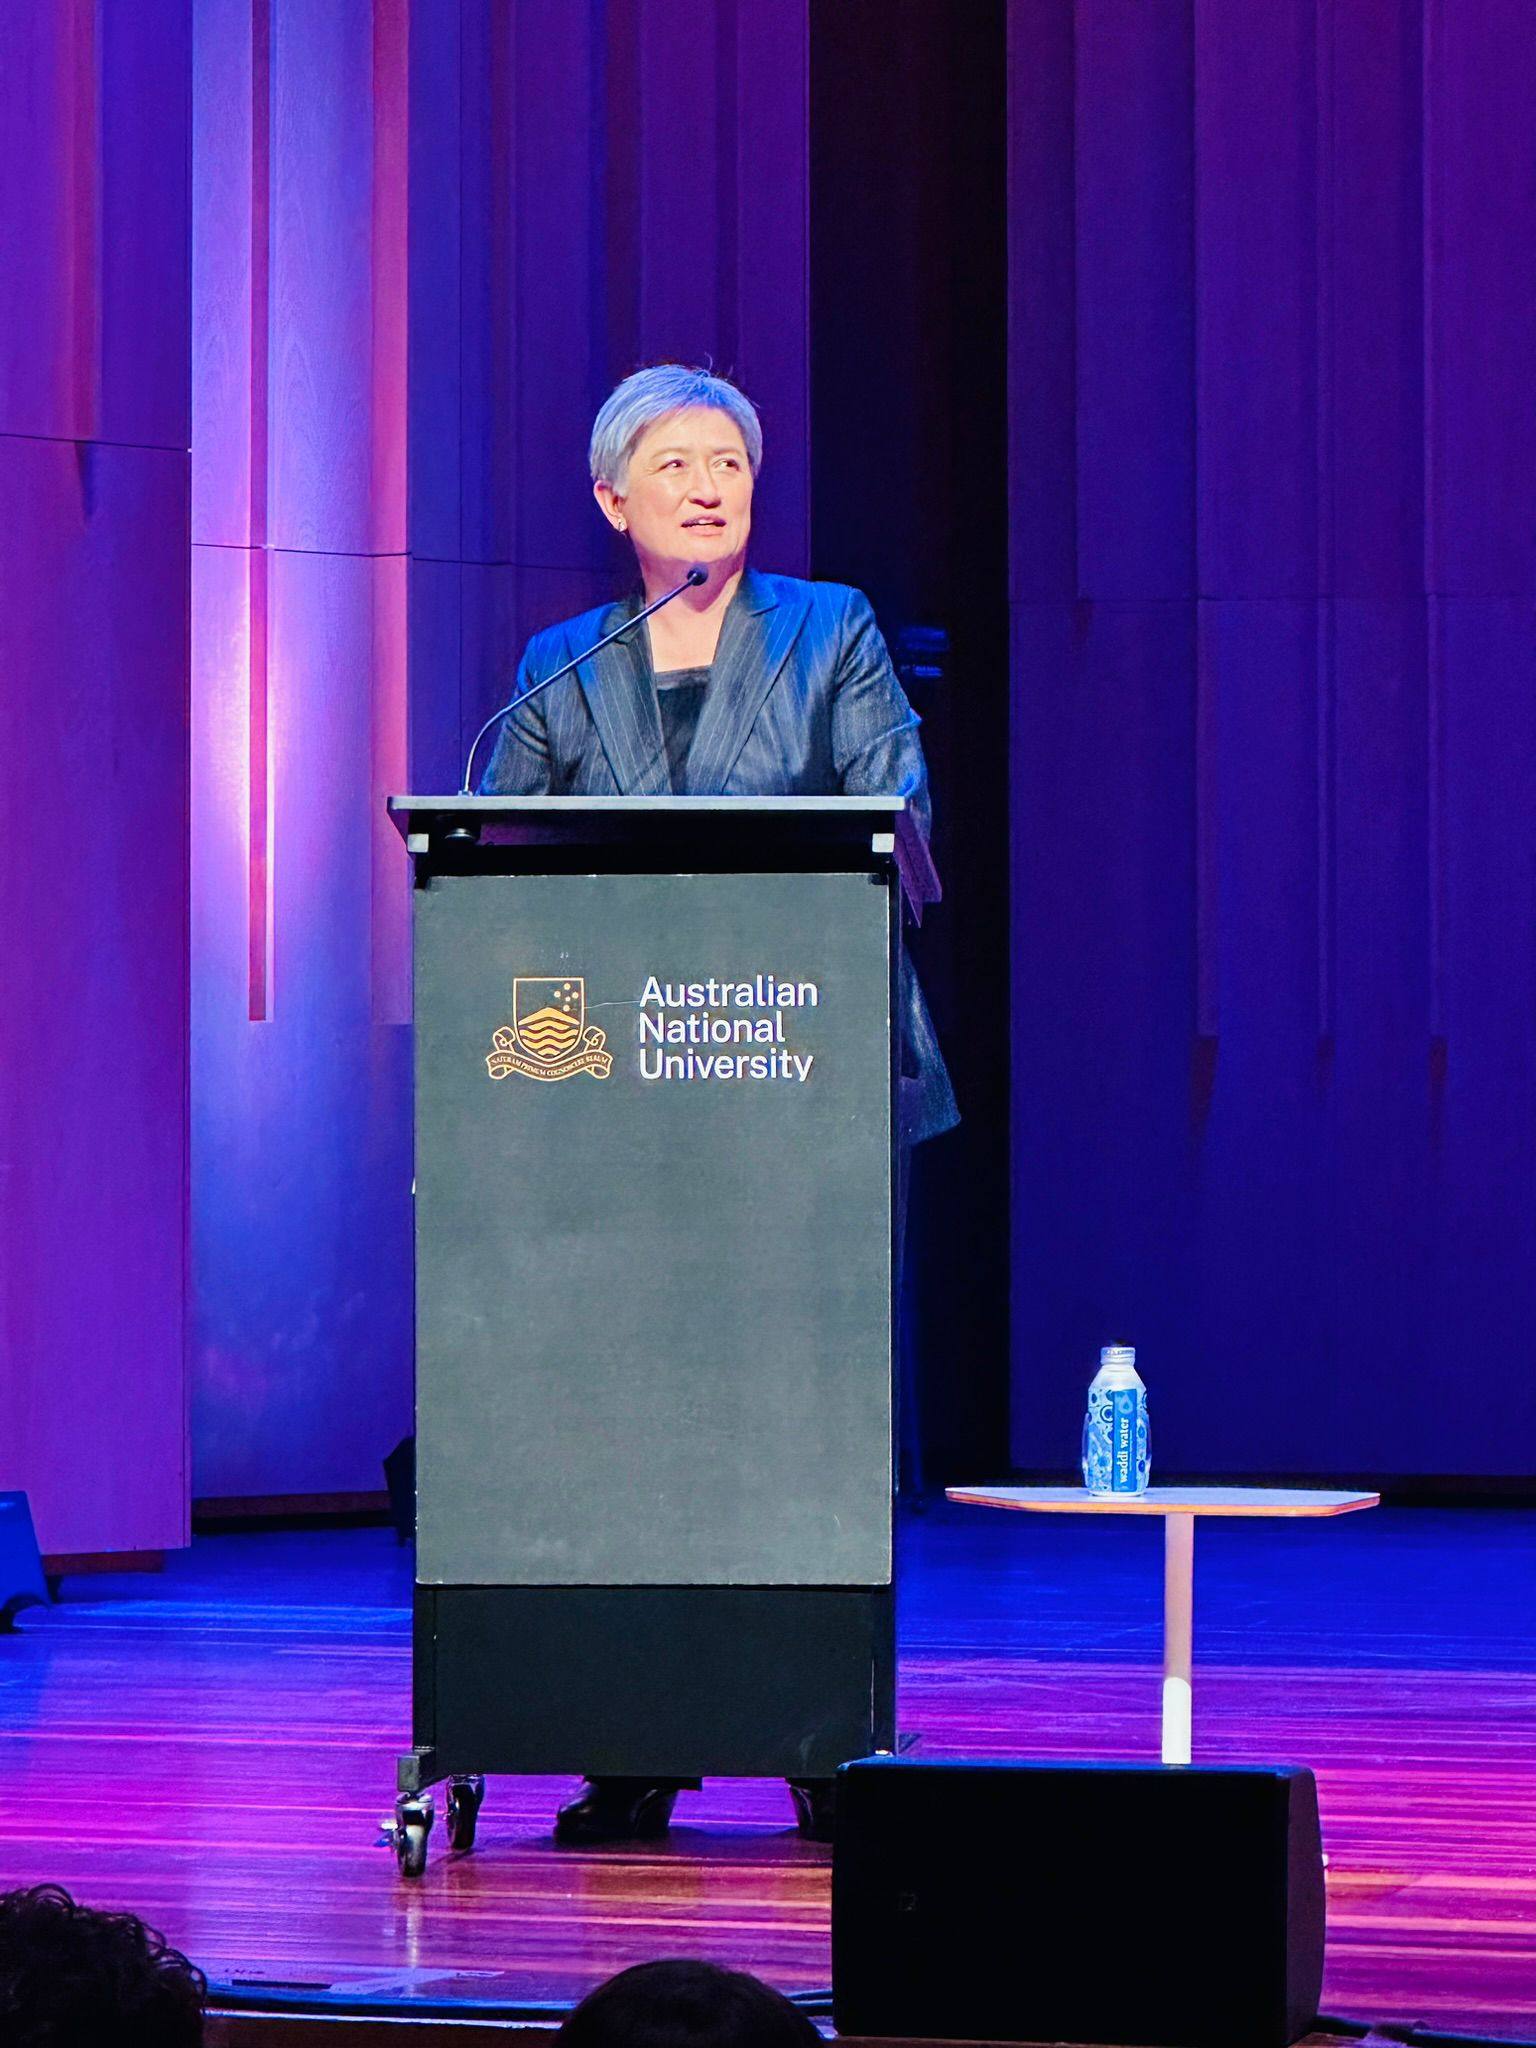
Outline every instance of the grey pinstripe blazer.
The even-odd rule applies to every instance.
[[[928,787],[916,716],[904,696],[867,598],[849,587],[747,571],[727,612],[687,765],[685,793],[757,795],[898,794],[907,798],[925,834],[929,823]],[[503,721],[494,753],[479,786],[484,794],[668,794],[671,787],[645,632],[618,641]],[[958,1120],[958,1109],[922,992],[903,955],[903,1135],[910,1143],[938,1134]],[[519,664],[517,692],[527,689],[640,608],[634,596],[556,624],[532,636]]]

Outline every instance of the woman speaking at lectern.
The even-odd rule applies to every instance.
[[[796,579],[747,568],[753,489],[762,458],[762,432],[754,407],[731,383],[700,370],[669,364],[640,370],[617,385],[596,416],[589,447],[593,490],[603,516],[635,549],[641,588],[618,603],[573,617],[535,634],[522,656],[514,700],[479,788],[486,795],[901,795],[926,833],[930,809],[918,721],[899,684],[867,598],[847,586]],[[950,1127],[958,1114],[921,991],[903,957],[901,1139],[909,1145]],[[662,1834],[680,1782],[589,1777],[583,1794],[558,1815],[556,1839],[587,1843]],[[794,1784],[801,1830],[825,1832],[828,1781]],[[629,619],[637,624],[519,707],[515,700]],[[690,570],[705,572],[641,622],[636,615],[683,584]]]

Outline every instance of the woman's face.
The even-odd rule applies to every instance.
[[[743,563],[749,534],[753,481],[749,460],[739,429],[726,412],[699,406],[667,415],[645,432],[632,454],[623,494],[599,483],[594,491],[611,525],[628,533],[642,565],[680,577],[688,566],[700,562],[715,572],[733,573]]]

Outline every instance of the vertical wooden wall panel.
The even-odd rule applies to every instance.
[[[1134,11],[1100,0],[1078,9],[1075,106],[1077,188],[1076,401],[1079,572],[1082,589],[1096,598],[1142,599],[1192,593],[1194,585],[1194,455],[1188,431],[1195,364],[1191,290],[1195,253],[1190,228],[1194,163],[1190,9],[1184,0],[1162,0]]]
[[[459,6],[430,10],[412,7],[408,27],[409,71],[406,200],[408,217],[407,366],[408,519],[415,561],[457,561],[461,554],[463,427],[461,422],[464,282],[462,164],[471,139],[466,133],[460,90],[463,56]]]
[[[1334,607],[1339,683],[1338,698],[1336,1027],[1330,1076],[1336,1192],[1331,1220],[1338,1276],[1334,1389],[1341,1440],[1363,1446],[1376,1433],[1381,1381],[1373,1361],[1389,1350],[1392,1372],[1436,1418],[1436,1430],[1449,1421],[1465,1353],[1444,1343],[1439,1315],[1429,1309],[1435,1248],[1431,1233],[1433,1112],[1429,1050],[1428,725],[1425,612],[1422,600],[1350,598]],[[1375,534],[1395,550],[1398,509],[1386,506]],[[1411,438],[1405,452],[1410,466],[1420,458]]]
[[[1016,601],[1075,602],[1079,588],[1077,563],[1076,274],[1075,0],[1011,0],[1009,12],[1008,215],[1010,328],[1009,401],[1006,439],[1010,490],[1010,596]]]
[[[194,194],[196,393],[194,500],[193,1340],[195,1491],[202,1496],[370,1492],[381,1485],[380,1461],[409,1423],[408,873],[382,797],[408,780],[406,503],[409,22],[403,0],[353,0],[317,11],[298,0],[215,0],[196,19]]]
[[[1084,1385],[1077,1367],[1105,1342],[1139,1340],[1157,1357],[1176,1360],[1193,1314],[1195,1195],[1189,1164],[1186,1110],[1194,985],[1186,824],[1191,804],[1190,702],[1169,686],[1190,669],[1192,626],[1181,606],[1103,602],[1079,607],[1020,605],[1015,613],[1015,795],[1018,830],[1013,872],[1012,1001],[1018,1226],[1012,1273],[1019,1409],[1034,1462],[1064,1462],[1072,1453]],[[1159,735],[1158,772],[1148,772],[1147,734]],[[1032,1448],[1037,1441],[1060,1447],[1050,1461]]]
[[[1528,401],[1530,366],[1536,355],[1536,304],[1521,257],[1536,233],[1536,163],[1529,145],[1536,109],[1531,17],[1522,0],[1423,0],[1426,387],[1430,478],[1428,572],[1432,587],[1462,596],[1528,595],[1536,583],[1536,521],[1518,514],[1530,504],[1531,478],[1536,472],[1536,418]]]
[[[1327,124],[1332,180],[1327,212],[1334,282],[1319,342],[1327,358],[1322,376],[1332,395],[1329,470],[1319,476],[1332,542],[1331,588],[1344,597],[1405,599],[1422,617],[1426,447],[1423,327],[1424,257],[1423,214],[1424,122],[1421,0],[1395,0],[1369,8],[1328,8],[1332,103]]]
[[[1214,1083],[1197,1153],[1199,1316],[1170,1369],[1179,1376],[1177,1406],[1164,1401],[1163,1453],[1175,1469],[1209,1460],[1218,1467],[1305,1470],[1309,1445],[1334,1443],[1331,1376],[1320,1374],[1298,1401],[1298,1374],[1333,1352],[1329,1073],[1319,1049],[1315,823],[1319,799],[1316,739],[1317,611],[1309,602],[1228,602],[1204,606],[1204,647],[1214,705],[1214,945],[1219,1027]],[[1199,1400],[1199,1375],[1227,1367],[1241,1380],[1228,1399]],[[1254,1355],[1270,1360],[1273,1370],[1253,1369]]]
[[[607,530],[596,517],[586,470],[586,441],[580,425],[605,371],[602,281],[592,265],[592,249],[602,238],[601,148],[593,121],[601,22],[590,8],[575,9],[561,36],[551,36],[533,13],[515,11],[508,86],[512,148],[500,212],[510,225],[513,290],[507,310],[508,373],[505,386],[512,422],[510,464],[495,478],[494,489],[511,516],[506,557],[519,566],[589,567],[600,575],[607,561]],[[616,133],[609,147],[632,147],[632,138]]]
[[[738,8],[733,48],[734,74],[721,81],[729,119],[721,147],[735,152],[734,262],[727,283],[735,292],[732,362],[745,389],[755,396],[763,419],[767,459],[754,496],[755,547],[784,573],[806,576],[810,569],[810,351],[808,281],[808,217],[809,41],[803,9],[751,5]]]
[[[0,882],[7,907],[5,1001],[0,1007],[0,1485],[28,1490],[44,1551],[67,1554],[164,1549],[187,1535],[185,1316],[186,1180],[187,429],[186,116],[190,21],[185,4],[72,0],[55,8],[6,9],[0,29],[0,651]]]
[[[199,8],[193,45],[191,158],[195,182],[191,222],[193,278],[191,458],[193,543],[242,548],[250,544],[252,425],[252,257],[253,103],[252,0],[205,0]]]
[[[0,186],[0,245],[4,266],[4,316],[0,323],[0,432],[186,448],[188,403],[184,309],[187,302],[187,0],[58,0],[47,7],[0,9],[0,124],[5,170]]]
[[[1218,597],[1307,596],[1317,587],[1317,486],[1314,443],[1318,429],[1316,0],[1280,0],[1253,15],[1220,0],[1196,6],[1193,99],[1195,131],[1194,299],[1198,349],[1196,415],[1191,424],[1197,469],[1200,590]]]
[[[292,0],[272,0],[270,209],[271,252],[269,541],[277,548],[369,553],[372,529],[374,351],[372,346],[374,125],[376,112],[373,57],[375,0],[344,0],[319,10]]]
[[[1504,600],[1450,598],[1444,609],[1444,890],[1446,935],[1444,1097],[1431,1161],[1438,1282],[1433,1415],[1444,1447],[1502,1470],[1528,1471],[1519,1454],[1536,1422],[1529,1333],[1536,1324],[1536,831],[1536,592]]]
[[[621,145],[626,131],[653,144],[639,151],[639,215],[637,225],[640,328],[644,353],[690,360],[704,336],[721,359],[734,354],[734,266],[727,261],[734,251],[735,158],[728,146],[736,109],[720,92],[722,48],[733,44],[737,4],[694,11],[687,24],[687,58],[682,62],[675,13],[666,0],[636,0],[639,63],[630,78],[617,79],[610,117],[610,136]]]

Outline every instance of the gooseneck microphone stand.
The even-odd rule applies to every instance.
[[[598,641],[547,676],[516,695],[492,714],[476,733],[469,750],[459,795],[473,795],[472,774],[476,750],[487,732],[516,709],[568,674],[593,655],[634,628],[689,588],[699,587],[708,581],[708,568],[696,563],[687,572],[683,580]]]

